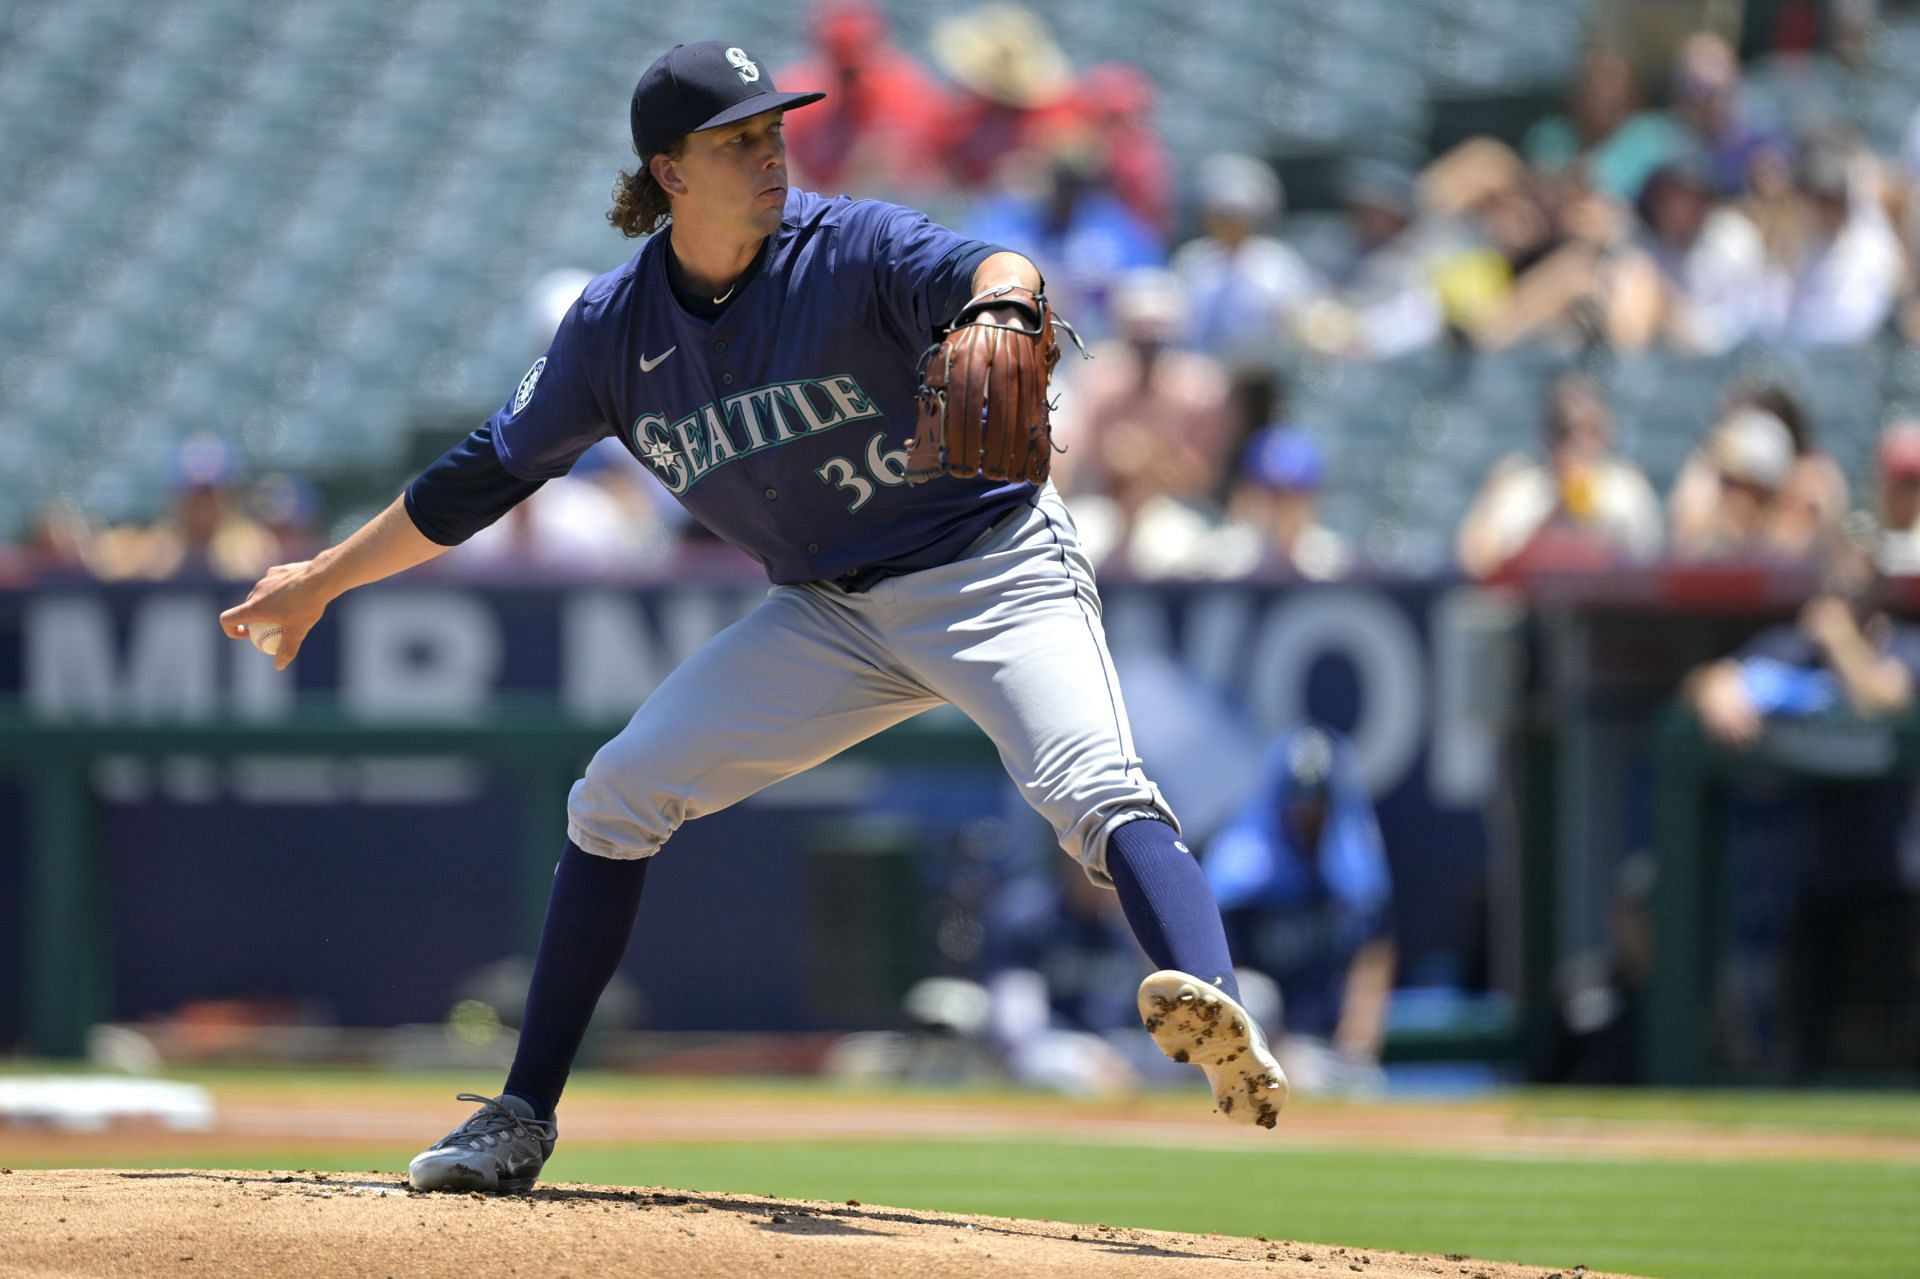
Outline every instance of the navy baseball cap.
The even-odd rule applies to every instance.
[[[791,109],[818,101],[827,96],[821,92],[781,93],[776,89],[764,63],[741,47],[714,41],[676,45],[649,66],[636,85],[631,102],[630,121],[636,153],[645,161],[688,133],[717,128],[773,109]]]
[[[1287,746],[1282,779],[1282,805],[1296,807],[1324,800],[1330,795],[1335,758],[1334,744],[1328,732],[1313,726],[1306,726],[1297,731]]]

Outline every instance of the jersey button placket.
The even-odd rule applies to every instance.
[[[777,488],[769,486],[764,491],[765,498],[770,501],[776,500],[778,496]]]

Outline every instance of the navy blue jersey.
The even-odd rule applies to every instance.
[[[1032,499],[1030,484],[943,477],[909,489],[904,480],[905,449],[915,430],[916,362],[988,249],[904,207],[790,191],[781,228],[769,238],[759,266],[716,320],[699,319],[677,301],[668,276],[668,236],[654,235],[624,266],[592,281],[563,321],[550,348],[488,425],[501,463],[524,481],[562,475],[592,443],[616,434],[703,525],[760,561],[776,584],[835,579],[853,584],[950,561],[1001,517]]]

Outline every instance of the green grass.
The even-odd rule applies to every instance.
[[[1516,1115],[1525,1118],[1586,1119],[1606,1121],[1691,1123],[1715,1126],[1908,1136],[1920,1136],[1920,1093],[1733,1090],[1666,1091],[1636,1090],[1592,1090],[1534,1088],[1507,1095]]]
[[[1663,1279],[1912,1279],[1920,1251],[1920,1165],[1894,1163],[1471,1158],[1372,1151],[1334,1152],[1296,1149],[1194,1152],[1055,1142],[889,1142],[743,1145],[563,1146],[548,1170],[549,1179],[868,1202],[908,1208],[1232,1234],[1516,1261],[1567,1270],[1577,1264]],[[389,1148],[339,1149],[327,1159],[212,1153],[195,1158],[199,1166],[399,1170],[408,1154]]]

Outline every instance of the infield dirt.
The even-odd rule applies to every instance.
[[[0,1176],[0,1248],[9,1275],[54,1276],[403,1275],[469,1279],[476,1273],[551,1276],[643,1275],[694,1279],[789,1275],[808,1279],[1001,1276],[1086,1277],[1273,1275],[1274,1279],[1319,1279],[1356,1274],[1388,1279],[1549,1279],[1574,1273],[1455,1257],[1426,1257],[1281,1240],[1176,1233],[750,1196],[560,1184],[523,1196],[415,1195],[393,1174],[180,1171],[16,1170]]]

